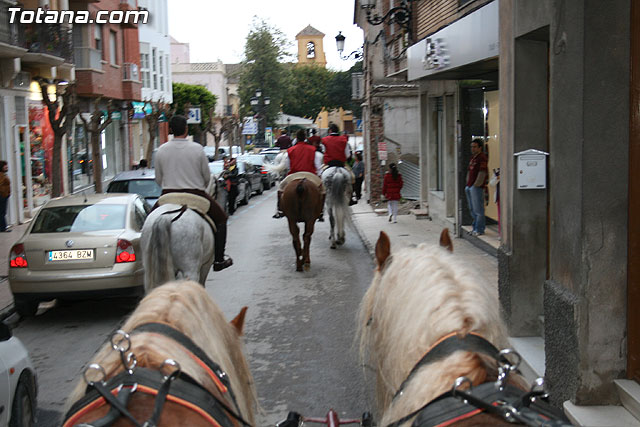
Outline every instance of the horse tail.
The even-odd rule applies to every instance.
[[[285,160],[288,156],[287,152],[283,154],[280,154],[275,158],[273,163],[265,163],[264,168],[269,172],[275,173],[279,175],[286,171],[287,167]]]
[[[303,178],[303,179],[299,181],[296,187],[296,193],[298,197],[298,218],[302,218],[303,214],[303,199],[305,195],[305,186],[306,178]]]
[[[330,205],[334,210],[335,215],[338,221],[342,218],[352,228],[353,224],[348,204],[350,197],[347,193],[348,186],[350,186],[349,177],[347,173],[343,173],[339,168],[333,175],[328,191],[330,193],[326,196],[330,199]]]
[[[300,180],[296,188],[296,193],[300,199],[301,198],[302,198],[304,194],[305,191],[304,184],[306,180],[307,179],[304,179]]]
[[[147,292],[160,285],[175,279],[175,275],[173,261],[171,253],[171,234],[172,216],[168,215],[160,214],[153,223],[151,229],[151,234],[149,240],[149,248],[144,252],[145,262],[145,289]]]

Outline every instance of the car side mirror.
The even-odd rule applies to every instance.
[[[5,341],[9,340],[12,336],[12,334],[11,330],[8,325],[3,322],[0,322],[0,341]]]

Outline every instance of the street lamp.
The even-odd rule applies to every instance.
[[[252,110],[256,113],[256,117],[258,121],[258,133],[256,136],[256,146],[265,146],[265,141],[264,128],[263,124],[267,107],[270,103],[270,98],[266,96],[263,97],[262,90],[258,88],[255,93],[255,96],[250,99],[250,103]]]
[[[351,58],[352,55],[355,60],[360,59],[363,55],[363,50],[362,46],[358,49],[352,52],[348,55],[344,56],[342,54],[344,47],[346,37],[339,31],[339,34],[335,37],[336,41],[337,50],[339,54],[339,57],[343,60],[347,60]]]
[[[368,23],[375,26],[382,24],[387,20],[391,23],[395,22],[405,29],[409,35],[409,39],[411,39],[411,20],[412,10],[411,8],[412,0],[402,0],[402,1],[400,6],[391,8],[385,15],[381,17],[376,14],[372,16],[371,8],[372,9],[376,8],[376,0],[360,0],[360,4],[362,9],[366,10],[366,18]]]

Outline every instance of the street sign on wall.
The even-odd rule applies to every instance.
[[[258,128],[257,121],[252,117],[245,117],[244,121],[243,122],[243,127],[242,134],[245,135],[256,135],[258,132]]]
[[[201,111],[200,107],[191,107],[189,110],[187,119],[187,123],[190,124],[197,124],[201,123]]]

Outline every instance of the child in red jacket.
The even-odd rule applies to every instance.
[[[402,176],[398,171],[395,163],[389,163],[389,170],[384,177],[382,193],[388,199],[389,222],[397,223],[398,204],[401,197],[401,190],[403,186],[403,181]]]

